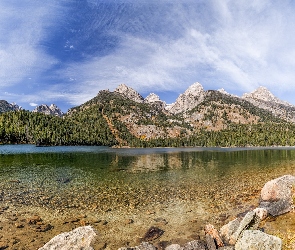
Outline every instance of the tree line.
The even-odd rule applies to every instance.
[[[181,115],[171,115],[164,112],[159,107],[142,103],[137,103],[129,99],[123,97],[117,93],[106,91],[101,91],[97,96],[84,104],[69,110],[68,114],[63,117],[57,117],[23,110],[19,111],[11,111],[0,114],[0,144],[25,144],[48,145],[91,145],[145,147],[186,147],[190,146],[213,147],[278,146],[291,146],[295,145],[295,125],[273,117],[269,112],[261,110],[246,102],[238,103],[238,100],[232,100],[227,97],[220,97],[214,91],[209,99],[200,104],[211,106],[213,101],[220,100],[221,104],[226,103],[230,104],[233,103],[240,106],[242,111],[246,110],[260,118],[260,122],[249,124],[238,124],[226,119],[223,119],[226,123],[223,129],[215,131],[205,127],[201,128],[195,128],[185,121]],[[130,125],[133,123],[139,126],[152,125],[163,131],[164,136],[156,138],[148,139],[144,136],[136,136]],[[175,137],[169,137],[167,131],[177,126],[181,128],[181,133]],[[132,118],[131,123],[124,122],[124,116],[128,119]],[[198,107],[191,111],[196,112]]]

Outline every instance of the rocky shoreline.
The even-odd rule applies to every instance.
[[[268,218],[274,218],[283,214],[293,211],[294,207],[295,181],[295,176],[290,175],[286,175],[270,181],[265,184],[261,191],[258,207],[245,213],[243,217],[233,219],[227,224],[223,226],[218,231],[214,226],[209,224],[204,227],[205,236],[204,240],[197,239],[183,244],[172,244],[163,241],[153,246],[153,241],[161,237],[165,233],[160,227],[152,227],[142,236],[141,243],[137,246],[125,246],[118,249],[121,250],[210,250],[257,250],[266,250],[270,249],[274,250],[278,250],[282,249],[283,241],[278,237],[267,234],[262,226],[263,222]],[[99,241],[98,233],[92,226],[84,226],[75,229],[67,233],[63,233],[56,236],[42,247],[38,250],[61,249],[107,249],[106,246],[92,247],[95,241]]]

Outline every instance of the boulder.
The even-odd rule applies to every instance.
[[[261,191],[260,202],[259,207],[267,210],[269,214],[273,216],[277,216],[288,212],[292,210],[293,206],[293,196],[294,194],[293,187],[295,184],[295,176],[290,175],[286,175],[270,181],[265,184]]]
[[[223,247],[224,245],[222,240],[218,232],[214,227],[213,225],[209,224],[208,223],[205,227],[205,231],[206,237],[207,246],[209,249],[210,250],[214,250],[218,247]]]
[[[237,230],[240,224],[240,220],[236,218],[236,219],[231,221],[227,224],[222,227],[221,227],[220,231],[220,235],[222,239],[225,244],[229,244],[230,238]]]
[[[74,250],[78,250],[82,249],[87,250],[94,250],[91,246],[97,235],[94,229],[90,226],[86,226],[82,227],[79,227],[72,231],[60,234],[51,239],[51,240],[38,250],[66,250],[70,249]]]
[[[229,243],[230,245],[234,245],[241,234],[244,231],[248,229],[250,229],[254,230],[258,228],[260,221],[261,221],[260,216],[258,216],[254,210],[249,212],[248,212],[240,223],[237,229],[230,237]]]
[[[166,250],[183,250],[183,249],[180,245],[176,244],[171,244],[173,245],[169,245],[169,246],[164,249]]]
[[[280,238],[270,235],[269,235],[258,230],[245,230],[235,245],[235,250],[281,250],[282,248],[282,242]]]
[[[196,240],[189,242],[184,245],[183,250],[206,250],[206,246],[201,242],[197,240]]]
[[[262,221],[266,219],[268,215],[268,212],[265,208],[261,208],[259,207],[253,210],[255,212],[256,216],[257,216],[261,219],[259,220]]]

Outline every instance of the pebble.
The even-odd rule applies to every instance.
[[[127,219],[125,222],[125,224],[130,224],[134,223],[134,220],[132,219]]]
[[[27,223],[30,224],[37,224],[37,222],[41,222],[43,220],[37,215],[34,216],[30,218],[27,218]]]
[[[23,228],[24,226],[24,225],[19,223],[15,223],[15,227],[18,228]]]
[[[48,224],[44,224],[46,225],[41,225],[37,227],[36,227],[35,231],[38,232],[45,232],[51,230],[53,228],[52,225]]]

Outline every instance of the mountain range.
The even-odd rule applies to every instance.
[[[24,130],[21,141],[30,142],[42,141],[44,136],[47,143],[58,145],[69,144],[139,146],[211,146],[280,145],[295,145],[295,106],[280,100],[264,87],[260,87],[251,93],[246,93],[240,97],[227,93],[224,89],[216,90],[205,90],[200,83],[194,83],[171,104],[167,104],[159,98],[159,96],[153,93],[144,98],[135,90],[123,84],[119,85],[114,91],[102,90],[92,99],[79,106],[69,109],[65,115],[55,104],[49,106],[44,104],[36,107],[34,111],[19,115],[15,112],[13,116],[21,117],[23,125],[34,123],[30,121],[26,123],[25,119],[38,121],[38,126],[32,126],[31,131]],[[12,105],[2,100],[0,112],[18,110],[22,110],[16,105]],[[8,120],[19,118],[11,118],[8,112],[6,116],[0,116],[0,127],[13,126]],[[34,114],[45,113],[44,117],[40,116],[34,118]]]

